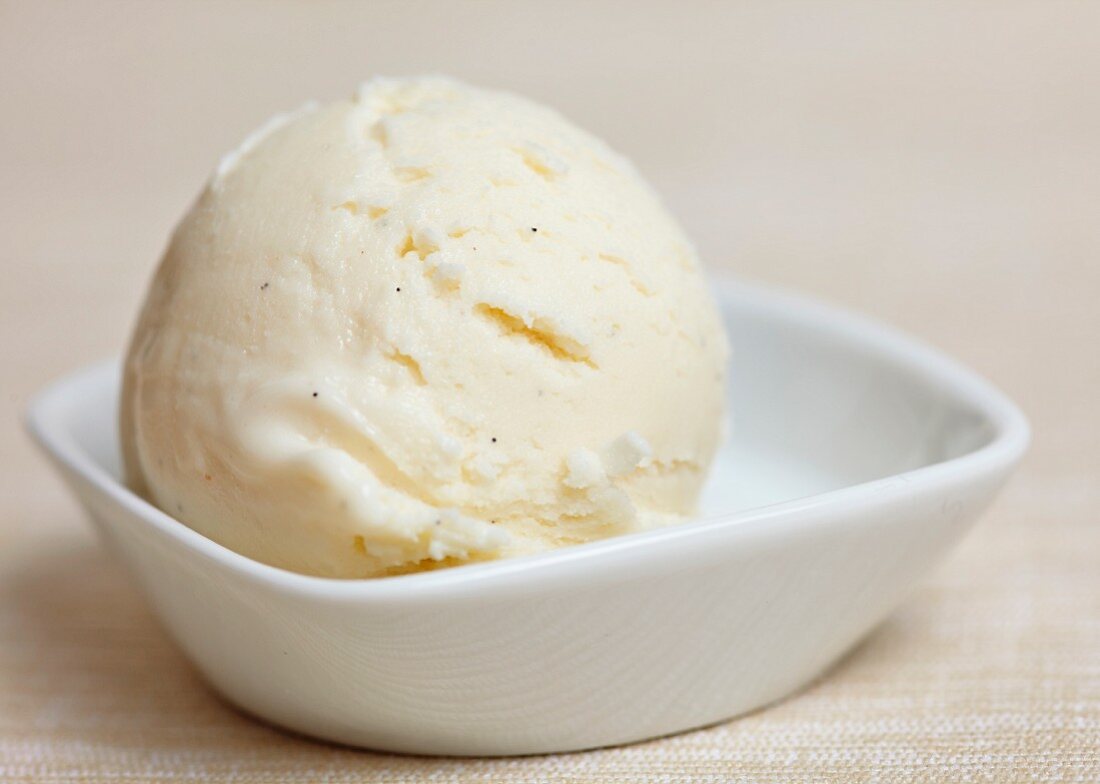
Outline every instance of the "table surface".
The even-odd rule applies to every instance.
[[[1100,347],[1100,46],[1100,5],[1079,3],[827,4],[410,3],[4,4],[0,5],[0,345],[4,362],[0,452],[0,781],[396,781],[430,777],[440,781],[1100,781]],[[291,737],[242,716],[215,698],[163,633],[119,568],[96,544],[80,512],[17,425],[34,390],[76,366],[119,352],[165,238],[219,155],[268,115],[309,98],[344,95],[364,76],[430,71],[516,90],[556,106],[633,157],[683,221],[709,264],[822,297],[894,323],[969,363],[1013,395],[1033,421],[1034,445],[1018,475],[968,538],[888,621],[816,684],[779,705],[713,728],[620,749],[514,760],[432,760],[353,751]]]

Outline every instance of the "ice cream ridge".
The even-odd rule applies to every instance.
[[[225,159],[178,227],[155,276],[125,360],[120,419],[126,481],[160,509],[224,546],[262,562],[302,573],[343,578],[379,577],[531,553],[681,521],[693,512],[720,435],[728,345],[694,250],[630,162],[547,108],[507,93],[478,89],[444,78],[370,80],[350,99],[303,109],[268,123]]]

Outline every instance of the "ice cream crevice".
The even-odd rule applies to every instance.
[[[398,249],[398,257],[403,258],[412,252],[422,261],[426,260],[431,254],[438,251],[441,239],[437,232],[421,230],[415,231],[406,231],[405,237]]]
[[[354,200],[349,200],[332,207],[334,211],[339,210],[343,210],[354,216],[365,214],[373,220],[380,218],[388,212],[389,208],[382,206],[368,204],[364,207],[358,202]]]
[[[568,165],[552,153],[538,145],[532,143],[527,146],[511,148],[521,159],[525,166],[544,180],[553,181],[568,172]]]
[[[670,458],[666,459],[653,459],[646,464],[638,467],[638,470],[648,475],[655,475],[660,476],[665,475],[669,476],[674,475],[685,469],[697,470],[702,468],[698,460],[687,458]]]
[[[403,183],[411,183],[427,179],[432,176],[430,171],[423,167],[417,166],[399,166],[394,168],[393,172],[396,179]]]
[[[606,262],[615,266],[622,270],[635,290],[647,297],[651,297],[655,295],[654,290],[635,274],[630,263],[625,259],[615,254],[609,253],[599,253],[598,258],[602,261]]]
[[[598,367],[589,355],[588,349],[577,340],[552,329],[545,319],[534,318],[527,321],[497,306],[482,302],[475,306],[475,312],[495,324],[503,334],[517,337],[548,352],[557,359],[564,361],[583,364],[595,369]]]
[[[369,126],[367,133],[367,137],[378,143],[380,147],[384,150],[388,147],[390,134],[389,123],[385,117],[383,117]]]
[[[395,349],[386,355],[391,361],[407,370],[417,385],[424,386],[427,382],[420,364],[415,358],[408,354]]]
[[[458,288],[465,273],[465,266],[459,263],[440,261],[441,254],[437,252],[430,255],[427,260],[430,274],[443,288],[453,290]]]

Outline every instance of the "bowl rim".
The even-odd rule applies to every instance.
[[[110,474],[83,448],[66,424],[79,402],[78,388],[119,365],[118,359],[100,361],[54,381],[32,399],[25,416],[25,428],[58,469],[75,476],[161,533],[193,552],[277,591],[340,600],[454,594],[492,581],[561,570],[578,575],[591,558],[630,555],[653,548],[662,550],[727,531],[745,535],[788,532],[814,523],[837,506],[864,507],[916,494],[945,481],[1007,472],[1020,460],[1030,441],[1030,425],[1021,410],[990,382],[928,344],[873,319],[809,297],[759,283],[745,281],[727,274],[712,278],[720,300],[775,315],[787,322],[827,331],[850,345],[857,345],[877,360],[907,371],[985,417],[993,432],[985,444],[962,455],[893,475],[789,501],[699,519],[673,526],[624,535],[546,552],[428,572],[380,578],[347,579],[306,575],[261,562],[232,550],[200,534],[137,495]]]

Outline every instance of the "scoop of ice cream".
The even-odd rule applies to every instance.
[[[371,81],[354,98],[276,118],[229,155],[176,231],[155,277],[125,362],[121,423],[127,480],[159,507],[210,538],[261,561],[304,573],[345,577],[379,576],[541,550],[673,522],[692,512],[720,433],[727,343],[693,251],[674,221],[627,160],[555,113],[521,98],[433,78]]]

